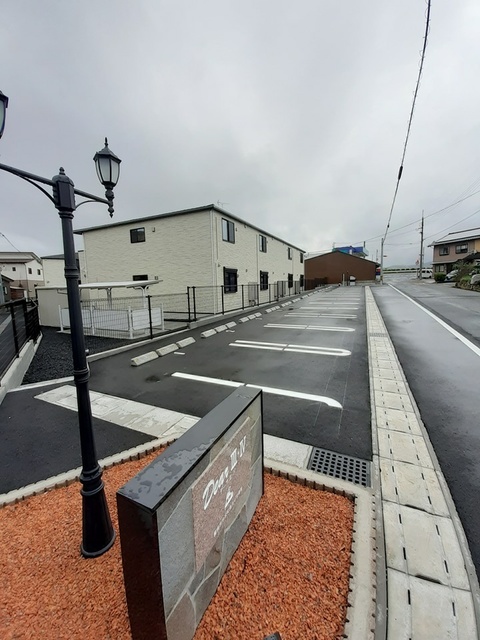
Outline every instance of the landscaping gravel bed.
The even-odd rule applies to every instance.
[[[28,384],[61,378],[73,375],[73,367],[71,337],[69,333],[60,333],[57,328],[47,327],[41,327],[43,336],[36,354],[23,380],[23,384]],[[90,354],[105,351],[131,343],[129,340],[107,338],[94,336],[85,336],[86,346]]]

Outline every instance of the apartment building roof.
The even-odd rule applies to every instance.
[[[0,262],[7,263],[26,263],[35,260],[41,263],[41,260],[35,253],[31,252],[0,252]]]

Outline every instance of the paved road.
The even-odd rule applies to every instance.
[[[244,324],[239,323],[231,330],[203,340],[200,335],[208,326],[185,333],[196,338],[198,342],[185,348],[184,355],[170,354],[139,367],[130,366],[131,358],[153,347],[146,347],[91,364],[91,389],[180,412],[202,417],[232,392],[232,387],[222,385],[222,381],[254,384],[278,390],[277,394],[264,392],[264,427],[267,434],[371,460],[370,412],[365,317],[364,289],[352,288],[321,292]],[[318,400],[319,395],[328,400]]]
[[[480,511],[477,506],[480,493],[480,400],[479,387],[480,353],[474,343],[473,350],[400,292],[388,286],[374,288],[374,295],[391,337],[451,492],[466,533],[478,575],[480,575]],[[480,296],[474,297],[467,292],[458,292],[442,285],[397,280],[394,285],[423,305],[425,301],[444,318],[451,318],[464,336],[478,336],[478,319],[480,312]]]

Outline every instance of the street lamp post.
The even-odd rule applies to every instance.
[[[106,189],[105,195],[106,199],[75,189],[73,181],[66,175],[63,167],[51,180],[0,163],[0,169],[22,178],[40,190],[51,200],[58,211],[62,224],[66,282],[71,332],[74,378],[76,387],[82,464],[82,470],[80,475],[82,502],[83,526],[81,552],[84,557],[98,557],[104,553],[113,545],[115,534],[111,521],[105,494],[101,468],[98,463],[93,428],[92,414],[88,387],[89,371],[86,355],[79,287],[79,272],[76,259],[72,220],[76,208],[75,195],[79,195],[91,201],[107,204],[110,216],[113,216],[113,190],[119,178],[120,159],[111,152],[105,139],[105,148],[95,154],[94,158],[99,179]],[[0,91],[0,137],[4,130],[6,109],[9,99]],[[40,183],[52,187],[53,197],[43,188]]]

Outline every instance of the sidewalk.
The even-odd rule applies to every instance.
[[[479,593],[477,580],[463,531],[449,492],[372,293],[367,286],[365,290],[366,303],[373,441],[372,490],[306,470],[312,447],[265,434],[265,467],[278,473],[303,478],[329,490],[347,495],[355,501],[355,528],[352,555],[351,593],[344,636],[352,639],[427,640],[450,638],[468,640],[478,638]],[[155,439],[103,460],[101,465],[108,466],[130,458],[179,436],[196,422],[198,418],[92,392],[92,405],[95,415],[105,421],[135,429]],[[0,497],[0,505],[64,484],[79,476],[80,468]],[[62,386],[56,389],[38,390],[49,403],[75,411],[75,388]],[[145,432],[145,416],[152,412],[151,419]]]

